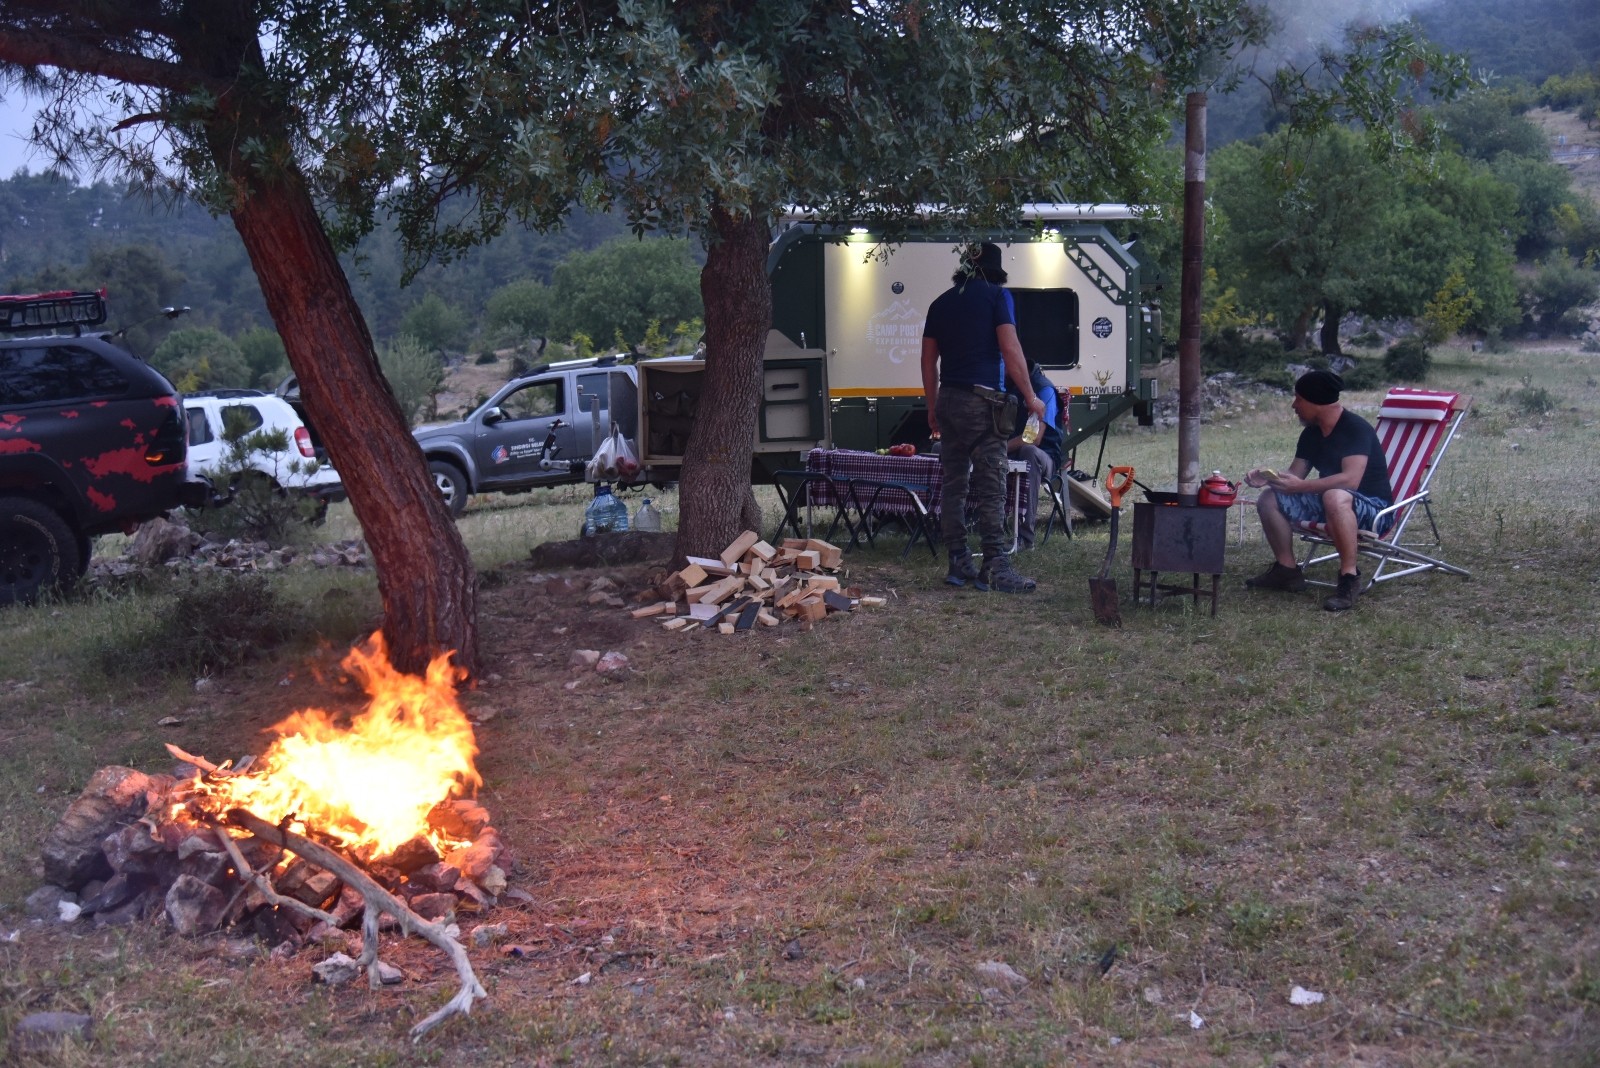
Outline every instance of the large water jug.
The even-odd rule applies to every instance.
[[[640,531],[653,531],[657,532],[661,530],[661,516],[659,511],[653,504],[651,498],[645,497],[635,514],[633,521],[633,528]]]
[[[586,537],[602,533],[624,532],[629,529],[628,507],[612,493],[609,484],[600,483],[595,486],[594,498],[586,508],[584,517],[583,532]]]

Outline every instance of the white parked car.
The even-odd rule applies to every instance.
[[[251,474],[269,480],[272,488],[307,495],[324,504],[346,498],[340,475],[329,463],[317,459],[309,431],[291,405],[279,397],[256,390],[226,389],[189,393],[182,398],[188,432],[188,467],[190,480],[209,481],[219,495],[228,492],[234,479],[224,471],[231,450],[224,433],[231,426],[246,434],[280,429],[286,437],[286,450],[254,449],[244,461]]]

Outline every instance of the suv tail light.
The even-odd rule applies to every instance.
[[[183,419],[179,416],[179,409],[175,406],[167,410],[160,425],[149,442],[144,458],[146,463],[152,466],[164,466],[180,463],[186,458],[187,444],[187,435]]]
[[[301,455],[307,458],[315,458],[315,454],[308,428],[301,426],[294,430],[294,439]]]

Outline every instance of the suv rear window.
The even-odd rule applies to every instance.
[[[0,404],[19,405],[120,396],[128,391],[128,379],[114,366],[97,353],[71,345],[56,346],[0,349]]]
[[[230,438],[241,437],[258,429],[264,424],[264,418],[258,408],[248,404],[235,404],[222,407],[220,413],[224,436]]]

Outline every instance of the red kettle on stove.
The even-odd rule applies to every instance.
[[[1220,471],[1215,471],[1201,484],[1196,502],[1201,506],[1216,507],[1229,507],[1235,502],[1238,491],[1237,485],[1224,478]]]

